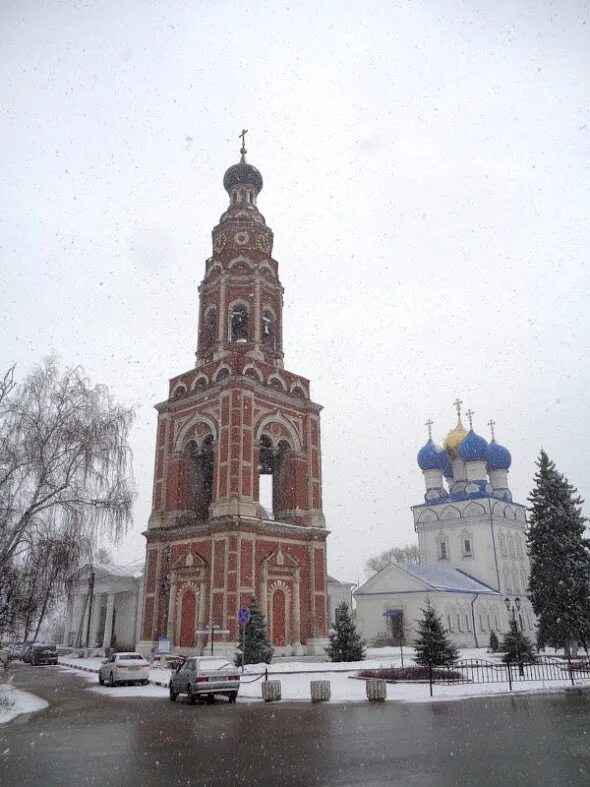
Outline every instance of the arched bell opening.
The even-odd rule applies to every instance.
[[[276,348],[276,333],[275,318],[273,313],[269,309],[265,309],[262,318],[262,343],[265,348],[274,352]]]
[[[194,441],[189,442],[185,450],[187,455],[189,470],[187,497],[187,509],[194,512],[199,520],[206,520],[209,516],[209,510],[212,500],[213,487],[214,465],[213,436],[209,434],[202,442],[200,446]]]
[[[216,343],[217,337],[217,311],[214,305],[207,309],[204,317],[202,331],[202,347],[205,349],[211,348]]]
[[[268,435],[262,433],[259,443],[259,501],[262,511],[263,518],[272,519],[277,518],[276,514],[284,508],[285,492],[285,483],[284,460],[291,448],[287,440],[281,440],[276,446]]]
[[[229,327],[229,338],[231,343],[246,343],[249,339],[249,312],[246,304],[239,302],[232,305],[230,310]]]

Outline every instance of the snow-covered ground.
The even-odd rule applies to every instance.
[[[8,684],[0,684],[0,699],[5,698],[7,703],[0,702],[0,724],[7,723],[21,714],[37,712],[47,707],[48,703],[44,700],[34,695],[15,688]]]
[[[279,662],[274,664],[247,665],[240,686],[239,699],[252,701],[261,700],[261,684],[266,669],[269,677],[280,680],[283,700],[300,701],[310,701],[310,680],[329,680],[331,685],[331,702],[351,702],[366,701],[366,689],[365,682],[354,677],[358,670],[396,666],[401,666],[401,656],[398,648],[368,648],[366,661],[351,663],[340,663],[300,661]],[[405,702],[425,702],[466,698],[471,697],[510,694],[509,683],[445,685],[435,684],[431,699],[427,683],[401,683],[387,684],[387,699]],[[166,697],[170,671],[158,668],[150,670],[150,685],[109,688],[96,686],[93,690],[112,696],[133,696]],[[514,682],[512,693],[532,693],[562,691],[572,685],[567,677],[558,681]],[[102,659],[74,659],[60,658],[60,664],[93,672],[89,679],[97,682],[96,674]],[[490,654],[484,649],[467,649],[460,652],[461,659],[483,659],[497,663],[501,661],[500,654]],[[413,663],[413,650],[408,648],[404,653],[404,665]],[[576,686],[590,687],[590,681],[576,680]]]

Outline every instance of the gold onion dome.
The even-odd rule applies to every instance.
[[[444,441],[443,447],[452,459],[458,458],[458,450],[461,443],[465,438],[467,436],[468,432],[463,425],[459,416],[458,422],[455,428],[449,431]]]

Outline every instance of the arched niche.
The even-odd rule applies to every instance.
[[[435,511],[431,509],[426,509],[420,513],[418,519],[418,523],[429,523],[438,521],[438,517]]]
[[[484,507],[480,504],[472,502],[464,509],[463,513],[463,517],[477,517],[485,515],[487,513]]]
[[[446,506],[442,511],[440,515],[440,520],[451,520],[460,519],[461,515],[459,510],[453,506]]]

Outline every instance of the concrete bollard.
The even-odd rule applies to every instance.
[[[262,697],[265,702],[276,701],[281,700],[281,681],[276,680],[262,682]]]
[[[310,685],[311,699],[312,703],[317,702],[328,701],[330,700],[331,692],[330,681],[326,680],[311,680]]]
[[[369,701],[385,701],[387,695],[386,680],[372,678],[366,680],[366,693]]]

